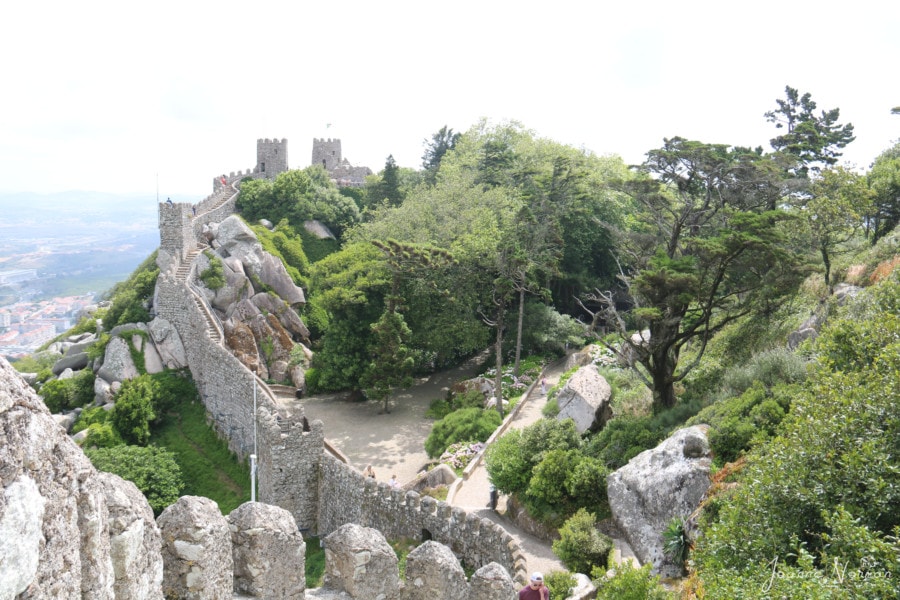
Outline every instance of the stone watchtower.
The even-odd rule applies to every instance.
[[[267,139],[258,139],[257,144],[257,171],[260,178],[273,179],[279,174],[288,170],[287,145],[287,139],[278,140],[265,138]]]
[[[326,171],[330,173],[341,164],[342,159],[341,144],[340,139],[323,139],[314,138],[313,142],[312,159],[311,165],[320,165],[324,167]]]

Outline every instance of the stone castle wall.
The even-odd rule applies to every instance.
[[[328,500],[319,503],[318,534],[323,537],[349,522],[379,530],[389,539],[411,538],[420,542],[430,539],[446,545],[469,567],[480,567],[493,561],[504,566],[515,580],[524,581],[526,565],[520,549],[511,536],[501,527],[490,520],[415,492],[391,488],[385,483],[364,477],[361,473],[329,456],[324,456],[322,460],[319,496]]]
[[[312,158],[311,165],[320,165],[324,167],[326,171],[330,172],[334,169],[339,166],[342,160],[341,139],[336,139],[314,138],[313,143]]]
[[[156,313],[173,324],[182,338],[190,369],[215,430],[227,440],[229,448],[244,460],[257,449],[258,459],[259,501],[278,506],[292,513],[300,530],[325,536],[349,521],[382,531],[389,538],[431,539],[446,544],[470,566],[479,567],[494,561],[505,567],[515,579],[524,580],[524,559],[512,538],[497,525],[442,502],[378,485],[325,452],[324,427],[320,421],[309,423],[302,414],[290,415],[281,411],[267,387],[216,339],[210,337],[210,316],[200,307],[205,301],[196,296],[184,277],[188,256],[202,241],[202,227],[207,224],[221,221],[234,212],[237,195],[232,185],[247,176],[258,177],[258,172],[226,175],[226,184],[214,184],[214,192],[195,206],[184,203],[160,205],[160,268],[155,300]],[[192,265],[186,280],[195,277]],[[253,412],[255,385],[257,412]]]
[[[161,202],[159,206],[160,248],[167,252],[179,261],[184,259],[189,251],[195,246],[195,237],[192,232],[191,224],[192,206],[188,203],[175,203]]]

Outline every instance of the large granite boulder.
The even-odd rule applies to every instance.
[[[682,572],[682,565],[672,562],[663,552],[663,532],[674,517],[686,518],[696,509],[710,484],[709,475],[711,455],[704,424],[678,430],[655,448],[642,452],[607,478],[607,490],[612,517],[642,564],[652,563],[654,572],[664,576],[679,576]]]
[[[433,541],[427,541],[408,554],[406,566],[406,584],[402,596],[403,600],[452,600],[469,597],[468,588],[465,574],[457,558],[447,546]]]
[[[148,324],[148,331],[163,363],[167,368],[174,369],[179,369],[187,366],[187,360],[185,350],[181,338],[177,331],[167,320],[160,317],[156,317]]]
[[[88,354],[84,352],[77,352],[72,354],[67,354],[54,363],[54,365],[50,368],[54,375],[58,376],[67,369],[80,370],[86,368],[90,360]]]
[[[220,512],[216,503],[208,498],[196,496],[184,496],[164,510],[157,520],[164,541],[162,551],[164,566],[163,590],[166,596],[181,599],[214,599],[231,598],[233,594],[233,560],[230,528],[227,520]]]
[[[562,420],[569,418],[573,419],[578,434],[601,429],[613,416],[611,404],[612,388],[594,364],[589,364],[578,369],[569,379],[557,395],[557,402],[559,409],[557,419]]]
[[[325,538],[326,567],[323,587],[345,592],[355,598],[365,598],[371,600],[393,600],[399,597],[399,570],[397,557],[393,550],[379,531],[351,523],[342,526]]]
[[[232,215],[220,222],[215,240],[219,243],[219,251],[222,256],[233,256],[240,260],[246,271],[256,277],[264,284],[268,286],[289,305],[305,304],[305,297],[302,290],[294,284],[281,261],[263,250],[261,245],[250,228],[236,216]]]
[[[295,310],[293,309],[277,296],[270,293],[260,293],[255,295],[251,298],[251,302],[262,312],[275,315],[283,328],[289,332],[294,339],[308,341],[309,335],[309,331]]]
[[[111,383],[116,381],[120,382],[138,377],[139,374],[132,358],[128,343],[120,337],[116,336],[111,338],[106,348],[103,363],[97,374],[101,378]]]
[[[230,513],[228,519],[231,531],[234,566],[234,591],[260,598],[305,598],[305,543],[293,517],[288,511],[275,506],[254,502],[247,502]]]
[[[117,477],[99,473],[76,445],[56,423],[37,395],[4,359],[0,358],[0,461],[0,598],[94,598],[98,599],[129,598],[162,599],[158,568],[153,566],[153,557],[137,561],[135,569],[120,569],[120,535],[131,527],[133,543],[152,548],[158,537],[147,502],[133,487]],[[123,512],[137,515],[134,519],[118,520]],[[141,525],[120,526],[140,519]],[[137,571],[143,571],[143,576],[134,578]]]
[[[508,572],[499,563],[491,562],[477,570],[472,576],[470,582],[470,592],[467,597],[480,600],[508,600],[516,596],[516,587]]]
[[[250,297],[254,291],[249,279],[244,273],[240,262],[234,259],[221,260],[217,257],[212,259],[204,253],[197,257],[197,273],[203,273],[210,268],[211,260],[219,260],[222,264],[222,272],[225,284],[217,290],[209,290],[207,295],[213,308],[224,312],[230,305]],[[203,285],[202,281],[198,282]]]
[[[268,379],[269,375],[267,367],[260,357],[253,331],[242,321],[228,319],[223,324],[224,334],[226,345],[240,362],[262,379]]]
[[[161,554],[162,538],[151,508],[143,495],[134,484],[113,474],[100,472],[98,476],[102,482],[109,516],[109,531],[110,551],[115,579],[114,588],[116,600],[138,600],[162,597],[163,563]]]

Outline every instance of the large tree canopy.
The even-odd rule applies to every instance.
[[[636,366],[638,373],[653,392],[655,409],[672,407],[676,401],[674,386],[698,363],[710,337],[731,321],[755,311],[769,310],[791,291],[801,274],[798,257],[789,251],[782,222],[788,218],[783,212],[764,210],[769,200],[760,190],[772,171],[766,157],[743,149],[672,138],[659,149],[651,151],[641,169],[644,177],[624,187],[641,208],[636,217],[640,224],[630,232],[621,232],[619,257],[628,302],[634,307],[627,317],[617,310],[622,299],[612,291],[594,293],[588,298],[602,308],[592,313],[594,326],[602,324],[620,333],[622,345],[618,350]],[[696,342],[696,357],[686,365],[679,362],[682,349],[690,342]],[[646,335],[632,336],[632,326],[648,331]]]
[[[825,167],[834,165],[841,155],[840,151],[855,139],[853,124],[840,125],[838,121],[840,114],[840,109],[822,110],[820,114],[815,113],[817,106],[808,92],[801,96],[797,89],[785,86],[785,99],[775,100],[778,106],[775,110],[765,113],[765,117],[778,128],[786,129],[785,133],[774,138],[770,142],[773,149],[791,155],[799,161],[798,173],[805,176],[809,170],[817,172]]]

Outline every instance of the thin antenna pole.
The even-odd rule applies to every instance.
[[[253,399],[253,412],[254,434],[254,453],[250,455],[251,465],[251,501],[256,503],[256,486],[257,464],[257,419],[256,415],[257,411],[257,384],[254,378]]]

